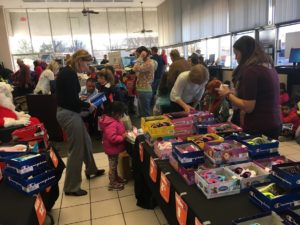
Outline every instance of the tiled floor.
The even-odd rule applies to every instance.
[[[62,192],[56,202],[56,203],[51,212],[57,225],[71,224],[78,225],[159,225],[166,225],[167,222],[162,212],[158,207],[153,210],[146,210],[136,206],[136,200],[134,194],[134,185],[132,181],[125,185],[125,189],[121,191],[107,191],[108,179],[107,173],[108,169],[108,163],[106,155],[103,153],[95,153],[94,155],[97,165],[102,168],[106,169],[106,173],[104,176],[90,180],[86,179],[83,172],[82,175],[83,180],[82,184],[82,188],[88,191],[88,195],[80,197],[65,196]],[[63,188],[63,185],[65,173],[64,172],[59,184],[61,193]],[[66,161],[65,157],[63,160]]]
[[[56,202],[56,203],[51,212],[55,220],[55,224],[61,225],[65,224],[88,225],[106,225],[110,224],[115,225],[164,225],[168,223],[159,207],[153,210],[146,210],[136,206],[136,200],[134,196],[133,180],[129,182],[122,191],[108,191],[107,189],[108,181],[107,172],[106,175],[89,181],[83,176],[82,188],[88,190],[88,196],[78,197],[65,196],[62,192]],[[290,141],[288,142],[281,142],[279,150],[281,154],[286,156],[294,161],[300,161],[300,146],[294,141]],[[98,153],[94,154],[97,165],[108,170],[108,164],[107,159],[104,153]],[[60,190],[63,190],[64,173],[60,183]]]

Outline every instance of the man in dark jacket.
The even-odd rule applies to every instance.
[[[153,96],[155,96],[160,80],[162,76],[164,67],[164,63],[162,58],[159,54],[158,56],[158,48],[156,47],[152,47],[151,49],[152,53],[152,57],[151,58],[157,62],[157,68],[154,75],[154,79],[152,85]]]
[[[190,66],[188,62],[182,57],[180,57],[180,55],[177,49],[173,49],[170,53],[171,61],[172,59],[172,64],[170,65],[167,80],[167,84],[168,90],[170,93],[172,89],[176,81],[176,80],[180,73],[190,70]]]

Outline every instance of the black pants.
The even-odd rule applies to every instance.
[[[280,135],[282,129],[282,125],[279,125],[279,126],[263,131],[253,132],[249,132],[245,131],[245,132],[250,134],[253,135],[264,135],[270,138],[274,139],[278,139],[278,138]]]

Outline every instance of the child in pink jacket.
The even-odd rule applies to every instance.
[[[109,162],[109,181],[110,181],[109,185],[108,190],[123,190],[126,180],[119,177],[117,172],[118,158],[119,153],[125,150],[125,142],[126,132],[125,128],[123,124],[120,120],[123,116],[126,111],[126,105],[121,102],[115,101],[110,104],[107,108],[105,114],[99,118],[99,124],[103,132],[103,139],[102,141],[105,153],[107,154]]]

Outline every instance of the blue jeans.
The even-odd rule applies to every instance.
[[[151,115],[151,106],[152,92],[137,92],[138,108],[138,112],[140,117],[146,117]]]

